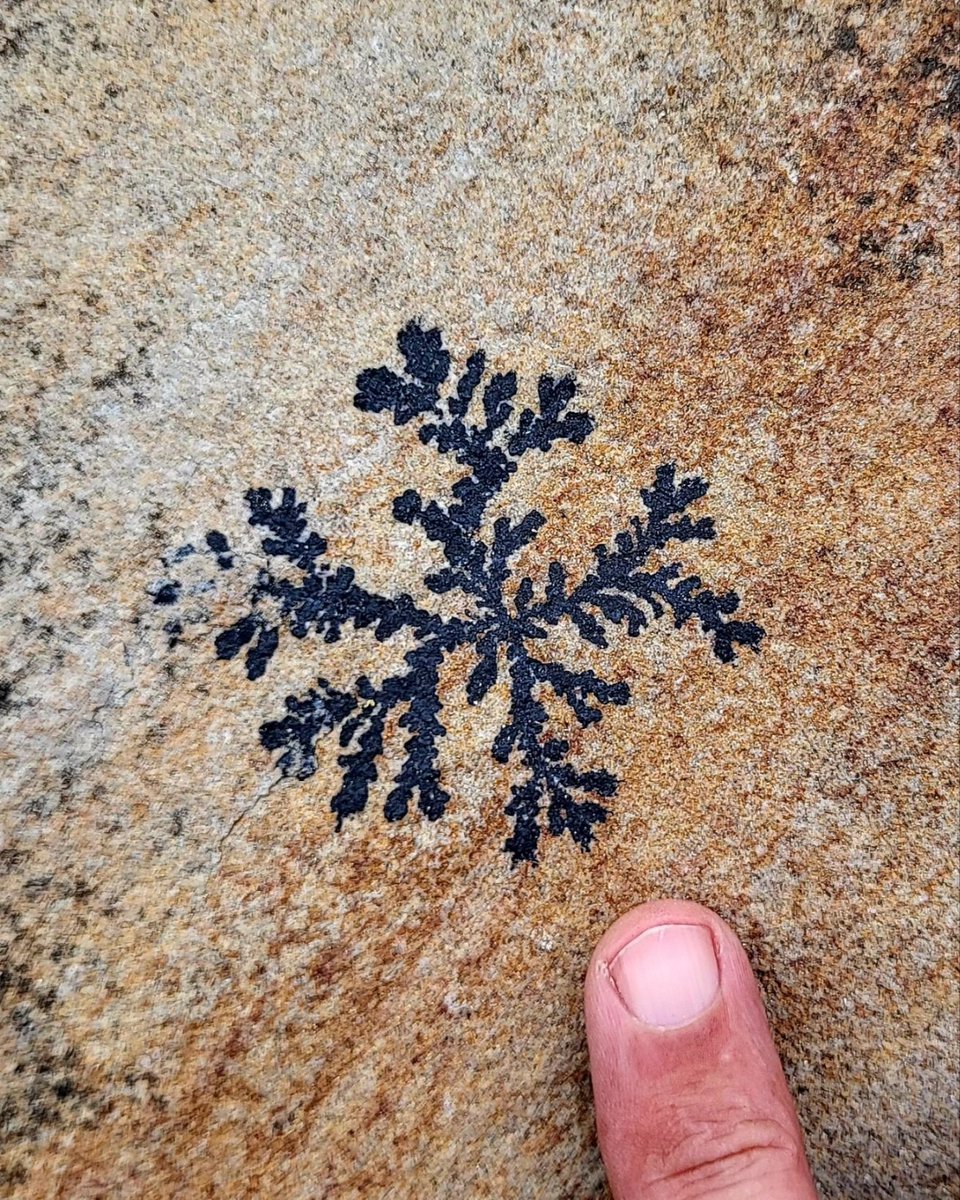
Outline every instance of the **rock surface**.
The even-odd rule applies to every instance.
[[[761,979],[824,1198],[948,1198],[957,1189],[956,958],[957,263],[956,128],[960,97],[954,9],[926,0],[861,4],[264,4],[20,0],[0,15],[0,97],[4,110],[2,664],[0,1192],[25,1197],[599,1197],[606,1194],[593,1131],[579,995],[589,949],[612,918],[644,898],[680,894],[714,906],[741,934]],[[365,368],[401,366],[396,333],[413,318],[440,329],[457,373],[481,346],[491,371],[517,371],[519,406],[535,404],[537,378],[574,373],[591,435],[524,456],[487,515],[547,519],[516,561],[541,594],[553,559],[578,579],[635,513],[662,463],[711,483],[690,514],[714,517],[718,537],[682,547],[683,565],[766,630],[759,650],[722,663],[696,621],[655,620],[637,638],[613,624],[603,650],[561,622],[548,632],[562,661],[631,689],[583,729],[561,703],[549,710],[579,770],[611,770],[620,780],[588,853],[567,834],[540,837],[537,865],[511,861],[506,804],[524,769],[489,752],[512,702],[505,666],[480,703],[464,697],[477,655],[465,644],[442,662],[436,763],[450,800],[440,820],[381,815],[411,732],[392,711],[368,806],[338,824],[330,806],[344,774],[336,735],[318,738],[313,774],[283,776],[259,731],[322,676],[338,687],[400,670],[416,636],[345,625],[338,642],[284,635],[261,678],[248,679],[243,657],[217,658],[215,638],[247,614],[264,554],[243,497],[247,489],[294,487],[333,564],[349,564],[362,588],[445,615],[461,609],[423,583],[445,560],[421,527],[396,520],[392,500],[412,488],[444,505],[465,469],[405,425],[352,403]]]

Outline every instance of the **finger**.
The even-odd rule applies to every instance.
[[[710,910],[684,901],[657,901],[633,909],[608,930],[593,953],[585,984],[585,1013],[600,1147],[615,1200],[815,1200],[816,1195],[803,1151],[802,1135],[748,959],[734,932]]]

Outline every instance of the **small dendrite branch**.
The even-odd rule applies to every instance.
[[[508,518],[499,518],[494,522],[492,546],[488,546],[478,535],[467,533],[433,500],[424,506],[418,493],[409,490],[394,501],[394,516],[403,523],[418,522],[430,538],[443,546],[447,561],[450,565],[424,577],[425,586],[436,594],[443,594],[458,588],[478,600],[491,611],[503,614],[503,585],[510,576],[508,559],[533,540],[546,519],[535,509],[514,525]]]
[[[544,736],[549,714],[536,693],[539,683],[546,682],[571,704],[583,725],[597,719],[584,701],[585,695],[606,696],[612,703],[625,703],[629,693],[623,685],[607,685],[590,672],[576,673],[531,659],[522,648],[514,647],[509,652],[511,699],[510,719],[497,735],[493,747],[494,759],[505,764],[515,749],[529,775],[523,782],[513,785],[506,812],[514,821],[514,830],[504,845],[515,861],[537,862],[541,810],[546,806],[547,826],[554,836],[567,832],[582,849],[588,850],[594,838],[593,826],[606,820],[606,811],[599,803],[575,797],[576,792],[605,797],[614,795],[619,781],[608,771],[579,771],[566,760],[571,748],[567,740]]]
[[[384,641],[404,626],[419,634],[437,631],[443,624],[440,618],[417,606],[406,592],[396,597],[383,597],[357,586],[353,569],[345,566],[335,568],[320,560],[327,547],[326,540],[306,527],[305,503],[297,502],[295,489],[284,487],[279,503],[273,504],[273,493],[266,488],[247,491],[246,498],[250,511],[249,524],[267,529],[261,545],[269,560],[286,560],[295,571],[294,578],[271,566],[262,570],[250,593],[250,611],[215,638],[217,658],[232,659],[247,645],[246,664],[248,679],[260,678],[279,645],[281,628],[285,626],[295,638],[303,639],[313,632],[328,643],[338,641],[346,624],[360,628],[373,627],[377,640]]]
[[[345,818],[366,809],[371,785],[377,781],[387,719],[394,709],[405,708],[398,724],[410,734],[404,744],[405,760],[386,799],[384,814],[391,821],[400,820],[407,812],[415,793],[419,810],[431,821],[441,817],[450,797],[440,785],[437,741],[447,733],[440,721],[439,670],[445,654],[463,642],[466,625],[442,627],[422,644],[405,655],[406,671],[390,677],[377,687],[364,675],[357,680],[353,694],[339,691],[322,678],[304,697],[286,697],[287,715],[281,720],[263,724],[260,730],[261,743],[267,750],[283,752],[277,761],[282,774],[306,779],[317,770],[316,739],[340,725],[339,743],[346,752],[336,760],[343,771],[341,785],[330,805],[340,829]]]
[[[600,703],[623,705],[628,703],[630,696],[629,686],[624,682],[611,683],[602,679],[590,670],[577,672],[569,669],[560,664],[543,662],[528,656],[531,672],[535,679],[548,685],[558,697],[565,701],[582,727],[586,727],[602,720],[602,710],[587,703],[591,697]]]
[[[594,427],[589,413],[566,410],[577,389],[572,377],[541,376],[538,387],[539,412],[525,408],[511,427],[518,381],[514,372],[492,375],[482,393],[482,423],[467,419],[484,375],[486,359],[482,350],[471,355],[452,395],[441,399],[440,390],[449,375],[451,360],[438,329],[424,330],[420,324],[411,321],[398,335],[398,347],[407,367],[403,376],[384,367],[364,371],[358,376],[355,406],[366,412],[392,411],[395,424],[404,424],[419,415],[434,418],[423,424],[418,433],[423,444],[434,443],[441,453],[449,453],[470,471],[452,489],[456,502],[444,514],[461,530],[479,530],[486,506],[517,469],[517,461],[530,450],[546,451],[560,438],[581,444]],[[436,513],[444,511],[435,504],[413,511],[407,494],[399,499],[408,515],[397,519],[428,521],[435,527],[431,536],[445,544],[450,536],[439,529]]]
[[[377,689],[366,679],[359,680],[358,693],[366,703],[357,716],[343,725],[340,735],[341,746],[345,748],[355,741],[355,749],[339,757],[338,762],[344,771],[341,787],[331,802],[331,809],[336,814],[338,830],[345,818],[364,809],[368,801],[370,787],[378,778],[377,761],[382,754],[386,720],[393,709],[405,704],[406,708],[398,723],[411,734],[404,744],[405,760],[386,799],[384,814],[388,820],[397,821],[406,816],[415,792],[420,811],[431,821],[441,817],[451,797],[440,785],[437,740],[447,734],[440,720],[439,669],[448,646],[437,637],[405,655],[408,669],[405,673],[390,677]]]
[[[586,640],[600,647],[608,646],[601,617],[614,624],[626,624],[629,636],[637,636],[651,619],[661,618],[669,607],[677,629],[694,616],[712,637],[714,654],[723,662],[735,661],[737,644],[758,650],[764,632],[758,624],[728,619],[741,603],[735,591],[718,594],[703,586],[699,576],[680,578],[681,566],[675,562],[650,571],[645,568],[651,554],[672,541],[710,540],[716,536],[712,518],[693,520],[683,513],[688,506],[707,492],[707,485],[699,476],[677,481],[674,464],[659,467],[653,488],[640,491],[648,516],[630,518],[630,530],[617,534],[611,547],[600,545],[594,550],[595,568],[568,593],[566,571],[558,561],[550,564],[544,602],[531,609],[530,619],[554,625],[567,616]]]
[[[358,706],[354,696],[336,689],[325,679],[320,676],[315,687],[310,689],[303,697],[287,696],[285,700],[287,715],[280,720],[264,723],[260,728],[260,740],[265,749],[283,751],[277,763],[282,775],[304,780],[313,775],[317,768],[315,745],[318,737],[341,724]]]

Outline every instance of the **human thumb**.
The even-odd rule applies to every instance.
[[[716,914],[694,903],[659,900],[638,907],[619,919],[601,939],[592,957],[585,982],[585,1014],[600,1147],[614,1200],[817,1200],[795,1111],[747,957],[736,935]]]

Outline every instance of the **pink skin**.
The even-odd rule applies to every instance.
[[[733,931],[709,909],[684,901],[657,901],[640,906],[619,919],[602,938],[592,956],[585,983],[585,1009],[599,1142],[614,1198],[626,1200],[816,1200],[796,1114],[747,957]]]

